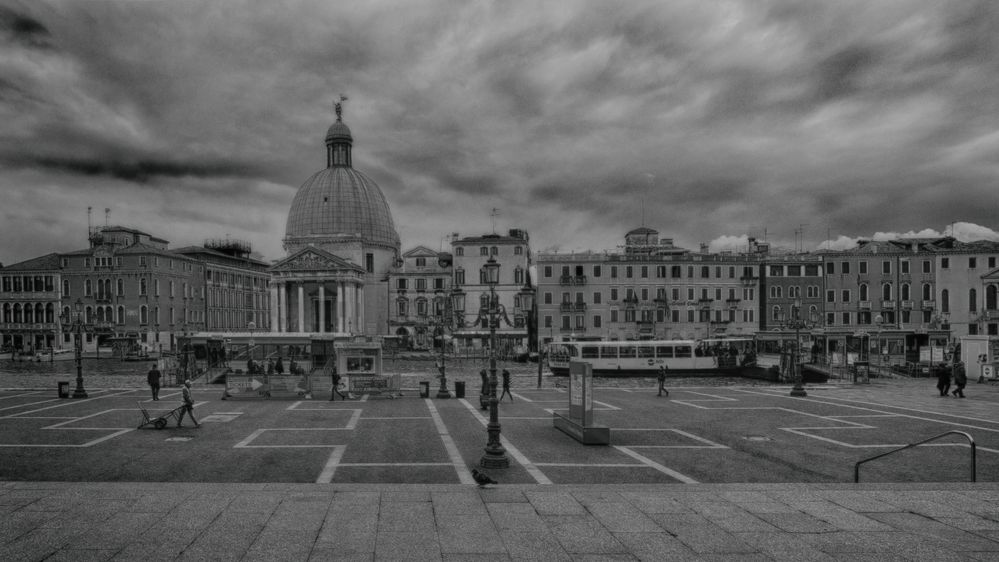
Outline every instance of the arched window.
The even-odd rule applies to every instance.
[[[88,306],[85,309],[85,315],[84,322],[89,324],[94,322],[94,311],[92,307]]]
[[[63,296],[63,297],[67,297],[71,296],[70,289],[70,283],[68,279],[67,280],[63,280],[62,284],[63,290],[62,288]]]
[[[812,304],[809,308],[809,313],[808,320],[810,321],[819,319],[818,310],[816,306]]]
[[[93,294],[92,285],[92,281],[88,278],[85,282],[84,295],[86,296],[90,296]]]
[[[882,300],[888,301],[892,301],[892,283],[884,283],[882,286]]]
[[[420,298],[416,300],[416,305],[417,315],[422,317],[427,315],[428,312],[427,301],[425,298]]]
[[[44,311],[45,309],[43,304],[37,303],[35,306],[35,321],[40,323],[44,321],[45,316],[44,315]]]
[[[772,319],[775,321],[779,321],[781,320],[780,315],[781,317],[781,308],[779,305],[775,305],[772,309]]]
[[[124,324],[125,314],[125,310],[123,306],[118,306],[117,313],[117,317],[116,319],[118,324]]]
[[[32,304],[25,304],[23,309],[24,319],[24,323],[32,323],[34,320],[34,316],[33,314],[34,310]]]
[[[117,295],[122,297],[125,293],[125,289],[124,280],[120,278],[118,279],[117,280]]]
[[[901,300],[910,300],[910,285],[907,283],[903,283],[900,287],[900,296]]]
[[[941,311],[944,313],[950,313],[949,306],[949,290],[944,288],[941,292]]]
[[[989,285],[986,289],[986,310],[995,310],[999,307],[997,301],[997,285]]]
[[[977,291],[974,287],[969,290],[969,312],[977,312]]]
[[[400,298],[397,302],[398,315],[402,317],[407,316],[408,312],[408,300],[404,298]]]
[[[859,288],[859,295],[860,293],[859,301],[869,301],[869,292],[867,284],[861,284]]]
[[[140,316],[140,324],[144,325],[148,324],[148,307],[145,305],[141,305],[139,310]]]
[[[455,249],[455,255],[458,256],[463,256],[464,254],[463,250],[465,249],[462,247],[458,247],[456,248]]]
[[[13,309],[13,323],[22,323],[22,308],[19,303],[15,303]]]
[[[139,293],[141,295],[147,295],[147,280],[144,278],[140,278],[140,282]]]
[[[103,307],[97,307],[96,312],[97,322],[104,322],[105,316]]]
[[[924,283],[922,286],[922,300],[926,301],[933,300],[932,293],[932,286],[928,283]]]
[[[10,303],[4,303],[3,308],[3,323],[12,323],[11,317],[12,319],[12,311]]]
[[[498,255],[498,247],[494,246],[490,248],[490,252],[492,256],[494,256]]]

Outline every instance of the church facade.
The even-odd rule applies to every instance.
[[[388,275],[400,258],[400,238],[395,228],[389,205],[377,183],[352,166],[352,133],[342,119],[342,105],[338,101],[335,105],[336,120],[326,133],[326,167],[306,180],[295,195],[288,214],[284,244],[287,256],[271,266],[270,331],[275,332],[332,334],[337,336],[374,335],[384,333],[388,324]]]

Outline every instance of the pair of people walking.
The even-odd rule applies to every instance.
[[[950,367],[945,363],[940,364],[937,369],[937,388],[941,397],[951,395],[958,397],[965,398],[964,389],[967,383],[967,377],[964,363],[958,360]],[[951,392],[951,384],[953,376],[953,382],[954,390]]]

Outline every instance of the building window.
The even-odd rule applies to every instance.
[[[601,304],[602,300],[601,301],[602,297],[600,292],[595,292],[593,295],[593,303],[596,304]]]
[[[827,295],[826,302],[829,303],[834,303],[835,301],[835,290],[827,290]]]
[[[977,265],[977,258],[975,257],[969,257],[968,260],[968,268],[971,269],[976,269]]]
[[[593,278],[597,278],[601,277],[601,266],[599,265],[594,265],[592,270],[593,272]]]
[[[398,316],[403,317],[407,316],[408,312],[408,301],[404,299],[399,299],[397,302],[397,310]]]
[[[644,265],[641,268],[640,272],[641,278],[645,279],[648,278],[648,266]]]
[[[548,265],[545,265],[543,269],[543,273],[545,278],[551,278],[553,273],[553,271],[552,266]]]
[[[630,279],[633,278],[633,267],[631,266],[626,266],[626,278]]]
[[[601,316],[599,315],[594,315],[593,318],[593,327],[596,328],[600,328],[602,327],[601,320]]]
[[[900,270],[901,274],[907,275],[910,274],[910,264],[908,260],[902,260],[900,263]]]
[[[832,262],[830,262],[826,264],[826,271],[827,275],[833,275],[835,272],[835,264]]]
[[[842,315],[842,324],[845,325],[850,325],[851,323],[851,313],[849,312],[843,312]]]
[[[519,266],[515,269],[514,276],[514,283],[520,285],[524,284],[524,270]]]
[[[703,278],[710,278],[710,268],[707,266],[701,266],[700,271],[700,277]]]
[[[426,265],[426,258],[424,257],[418,257],[415,259],[415,263],[417,267],[425,267]]]
[[[417,278],[416,281],[416,290],[419,291],[426,291],[426,281],[428,281],[424,278]]]
[[[927,301],[932,300],[932,286],[928,283],[924,283],[922,287],[922,300]]]
[[[492,256],[494,256],[498,255],[498,247],[494,246],[490,248],[490,252]]]
[[[397,289],[400,290],[406,290],[407,288],[407,279],[405,278],[398,278],[397,281]]]
[[[945,257],[941,259],[941,269],[949,269],[949,258]]]
[[[941,292],[941,302],[940,304],[942,313],[950,313],[949,306],[949,290],[944,288]]]
[[[859,264],[859,269],[858,273],[861,275],[865,275],[868,273],[867,262],[868,261],[860,261]]]
[[[519,246],[515,246],[514,249],[514,255],[523,255],[523,247]]]
[[[610,271],[610,277],[613,279],[618,277],[618,270],[617,266],[611,266]]]
[[[487,256],[489,255],[489,251],[488,247],[482,246],[484,247],[480,247],[480,256]]]
[[[618,310],[613,308],[610,312],[610,322],[615,323],[619,322],[618,317]]]
[[[851,299],[851,290],[847,289],[843,289],[841,294],[842,298],[841,297],[841,302],[845,303],[849,303]]]
[[[553,317],[549,315],[545,315],[544,318],[544,327],[547,328],[552,328],[553,326]]]
[[[670,277],[676,279],[682,278],[682,267],[678,265],[675,265],[670,267]]]
[[[567,315],[563,315],[561,318],[561,328],[564,330],[570,330],[571,328],[571,317]]]
[[[907,282],[900,285],[900,299],[904,301],[909,301],[911,296],[910,293],[910,286]]]
[[[969,312],[977,312],[977,292],[975,288],[971,288],[969,291]]]
[[[887,260],[883,260],[882,263],[882,274],[891,274],[891,261]]]
[[[544,304],[549,305],[553,304],[553,296],[551,292],[545,292],[544,295]]]
[[[63,297],[67,297],[71,296],[69,280],[63,280],[63,287],[62,291],[63,293]],[[5,291],[9,292],[9,288],[7,285],[9,278],[4,277]]]
[[[365,268],[368,273],[373,273],[375,269],[374,261],[374,257],[373,253],[366,253],[365,258]]]
[[[930,273],[931,271],[931,264],[930,260],[923,260],[922,263],[922,272],[926,274]]]
[[[845,275],[850,274],[850,262],[841,262],[841,274]]]
[[[456,247],[455,250],[455,256],[463,256],[464,254],[464,248],[462,247]]]

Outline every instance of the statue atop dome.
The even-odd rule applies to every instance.
[[[340,94],[339,100],[334,102],[334,108],[337,119],[337,122],[342,122],[342,102],[348,101],[348,97],[343,94]]]

